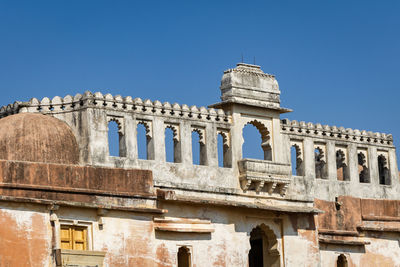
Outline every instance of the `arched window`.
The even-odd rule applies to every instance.
[[[360,183],[370,183],[369,172],[367,165],[367,160],[365,154],[366,153],[360,152],[357,154],[358,158],[358,167],[359,179]]]
[[[346,256],[344,254],[340,254],[338,257],[337,262],[337,267],[348,267],[348,264]]]
[[[389,185],[391,184],[390,177],[387,160],[385,156],[381,155],[379,155],[378,158],[378,164],[379,176],[379,180],[380,184],[385,185]]]
[[[207,165],[207,158],[205,140],[204,134],[204,129],[198,129],[196,128],[192,130],[192,154],[193,164],[198,165]]]
[[[269,131],[263,124],[256,120],[255,120],[248,123],[243,129],[242,135],[244,140],[243,144],[242,149],[243,158],[249,158],[262,159],[272,161],[272,147],[271,147]],[[261,136],[261,149],[254,149],[258,146],[257,141],[258,139],[259,141]]]
[[[304,176],[304,167],[301,153],[301,149],[299,145],[297,144],[295,144],[291,146],[291,161],[292,171],[292,175],[299,176]]]
[[[350,180],[348,167],[347,166],[347,161],[345,153],[343,150],[340,149],[336,151],[336,162],[337,176],[337,180],[344,181],[348,181]]]
[[[119,139],[118,126],[116,122],[114,121],[110,121],[108,124],[108,135],[109,155],[112,156],[119,156]]]
[[[278,246],[277,239],[275,235],[272,230],[268,227],[263,224],[260,226],[258,226],[253,229],[250,234],[250,249],[248,257],[249,259],[249,267],[280,267],[280,254],[277,248]]]
[[[165,145],[166,161],[169,162],[180,163],[181,161],[181,146],[179,137],[178,126],[172,125],[168,125],[165,129]]]
[[[231,156],[229,140],[228,133],[226,132],[222,132],[222,131],[218,133],[218,166],[221,167],[231,167]]]
[[[112,156],[121,157],[125,157],[126,155],[126,149],[124,139],[124,137],[120,123],[117,119],[111,118],[108,121],[108,141],[109,155]]]
[[[137,127],[137,140],[138,154],[138,158],[141,159],[153,160],[154,158],[154,150],[152,137],[151,132],[151,128],[150,122],[144,121],[139,121]]]
[[[318,147],[316,147],[315,150],[315,172],[316,178],[321,178],[325,179],[327,176],[326,165],[324,152],[322,148]]]
[[[178,267],[190,267],[191,265],[191,256],[190,249],[184,246],[178,249],[178,256],[177,254],[178,262]]]

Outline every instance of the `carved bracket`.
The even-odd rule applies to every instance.
[[[284,196],[285,195],[291,180],[290,178],[291,172],[290,165],[288,164],[276,163],[268,161],[248,159],[244,159],[238,162],[240,175],[239,177],[241,186],[243,191],[254,191],[258,193],[263,192],[270,194],[274,194],[278,193],[279,195]]]

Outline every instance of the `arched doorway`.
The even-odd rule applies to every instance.
[[[340,254],[338,257],[337,262],[337,267],[348,267],[348,264],[346,256],[344,254]]]
[[[251,248],[249,252],[249,267],[280,267],[280,255],[276,245],[278,245],[276,237],[272,230],[268,227],[263,224],[260,226],[258,226],[253,229],[250,234],[250,244]]]
[[[178,256],[178,267],[191,267],[191,256],[190,249],[184,246],[179,248],[177,258]]]

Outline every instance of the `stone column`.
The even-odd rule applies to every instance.
[[[242,152],[243,138],[242,133],[243,125],[241,121],[241,115],[238,113],[234,113],[232,114],[233,120],[233,126],[231,129],[231,137],[232,157],[232,168],[237,171],[238,171],[238,165],[237,161],[242,159]]]
[[[391,169],[390,170],[391,184],[396,187],[399,183],[399,173],[397,163],[396,154],[395,149],[390,149],[388,155],[389,153],[389,164],[391,165],[387,166]]]
[[[357,147],[355,144],[350,144],[347,148],[348,157],[347,161],[349,169],[350,180],[352,184],[358,184],[359,182],[358,164],[358,160]]]
[[[136,121],[133,116],[128,115],[126,116],[125,117],[125,137],[126,153],[126,157],[130,159],[136,159],[138,158],[137,151],[137,132]]]
[[[154,156],[154,160],[158,162],[164,162],[166,161],[165,148],[165,128],[164,121],[162,118],[158,117],[153,117],[153,136]]]
[[[377,155],[377,151],[376,147],[370,146],[368,148],[368,155],[369,169],[370,179],[371,183],[375,185],[379,185],[379,173]]]
[[[312,139],[308,137],[306,137],[305,136],[303,146],[304,144],[304,157],[305,175],[306,177],[315,178],[315,167],[314,148],[314,144]]]
[[[283,154],[280,157],[283,163],[287,163],[291,164],[292,163],[291,152],[291,141],[289,136],[284,134],[282,135],[281,136],[281,148],[280,152]],[[304,155],[301,156],[304,157]],[[303,151],[302,152],[303,154]]]
[[[332,141],[327,141],[326,146],[326,161],[327,167],[326,165],[327,175],[327,179],[335,181],[337,180],[337,175],[336,158],[335,143]]]
[[[207,122],[205,131],[206,137],[206,145],[207,161],[207,165],[210,166],[214,167],[218,167],[218,137],[215,125],[208,123]]]
[[[107,118],[106,114],[103,110],[99,109],[87,109],[88,127],[89,127],[88,131],[89,149],[89,163],[93,164],[98,163],[105,163],[109,155],[108,140],[108,131]]]
[[[278,116],[278,117],[272,119],[272,131],[271,136],[273,144],[273,154],[272,161],[278,162],[283,163],[281,162],[286,162],[286,146],[283,145],[283,140],[282,136],[280,132],[281,131],[279,115]]]
[[[191,135],[192,131],[190,122],[186,121],[182,121],[180,125],[181,137],[181,147],[182,159],[182,163],[187,165],[191,165],[193,164],[192,155],[192,140]]]

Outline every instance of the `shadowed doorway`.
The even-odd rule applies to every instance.
[[[258,226],[253,229],[250,234],[250,245],[251,247],[249,253],[249,267],[280,267],[280,256],[279,252],[277,248],[278,243],[275,235],[271,229],[263,224],[260,226]]]

